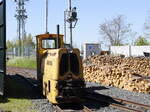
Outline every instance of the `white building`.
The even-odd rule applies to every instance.
[[[97,54],[99,54],[101,50],[101,48],[100,44],[96,43],[85,43],[83,47],[84,54],[83,52],[83,58],[85,59],[90,56]]]

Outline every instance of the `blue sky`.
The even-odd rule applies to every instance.
[[[82,44],[88,42],[97,42],[101,40],[101,36],[99,33],[99,24],[103,23],[105,19],[111,19],[111,18],[116,16],[117,15],[125,15],[127,19],[127,22],[133,24],[132,29],[137,32],[138,32],[138,35],[143,35],[143,25],[150,15],[150,0],[71,0],[73,1],[73,5],[77,7],[79,22],[78,20],[77,26],[74,30],[73,40],[75,44],[79,47]],[[34,36],[38,34],[45,33],[44,24],[44,6],[45,0],[30,0],[30,1],[26,3],[26,7],[28,16],[26,27],[26,29],[27,33],[31,33]],[[49,32],[52,33],[56,33],[56,24],[60,24],[61,31],[59,32],[63,33],[63,23],[64,25],[63,18],[63,12],[67,7],[67,0],[49,0]],[[14,40],[16,37],[16,31],[17,29],[16,20],[14,16],[15,12],[15,3],[11,0],[7,0],[7,40]]]

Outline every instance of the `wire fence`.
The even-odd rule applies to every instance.
[[[21,57],[29,57],[29,58],[33,56],[35,57],[36,55],[36,49],[32,47],[24,47],[26,48],[22,48],[21,51]],[[19,48],[15,47],[17,48],[11,48],[7,49],[6,56],[7,54],[7,58],[11,58],[20,57],[19,53],[19,51],[20,53]]]

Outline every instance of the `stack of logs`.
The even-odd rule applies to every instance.
[[[105,85],[118,87],[126,90],[139,92],[146,93],[150,93],[150,58],[142,57],[135,57],[137,58],[130,57],[126,58],[119,56],[111,56],[107,55],[103,56],[99,55],[95,55],[95,56],[90,57],[85,60],[83,65],[84,67],[84,78],[86,81],[100,83]]]

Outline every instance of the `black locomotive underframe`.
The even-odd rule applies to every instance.
[[[68,99],[77,99],[83,96],[85,92],[84,91],[85,85],[84,81],[78,80],[69,80],[65,81],[58,81],[57,88],[59,92],[59,94],[56,99],[60,101],[61,100],[66,99],[70,100]]]

